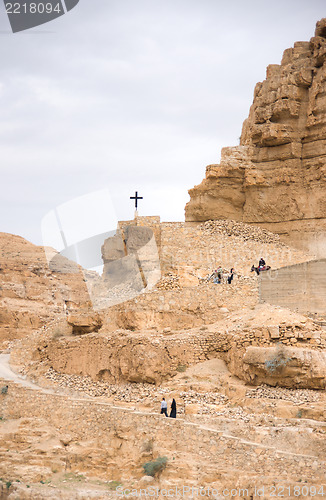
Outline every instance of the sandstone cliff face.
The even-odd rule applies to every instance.
[[[49,268],[43,248],[34,245],[20,237],[0,232],[0,347],[15,339],[24,337],[29,334],[56,319],[68,317],[73,328],[73,319],[69,318],[78,310],[79,313],[89,309],[89,297],[82,272],[75,266],[69,266],[69,262],[66,258],[65,273]]]
[[[296,42],[293,48],[285,50],[281,64],[268,66],[266,80],[257,84],[248,119],[243,124],[240,146],[223,149],[220,165],[209,165],[206,169],[206,177],[202,183],[189,191],[191,199],[186,206],[186,221],[203,221],[211,219],[232,219],[261,225],[282,235],[286,240],[314,251],[321,255],[326,253],[325,235],[326,223],[326,200],[324,195],[326,183],[326,18],[317,23],[315,35],[309,42]]]

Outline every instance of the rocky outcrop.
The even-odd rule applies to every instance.
[[[0,348],[6,346],[9,342],[26,336],[55,320],[65,320],[66,316],[83,313],[87,315],[90,308],[89,296],[82,271],[66,259],[60,258],[65,261],[64,269],[56,270],[49,267],[43,247],[36,246],[20,237],[0,232]]]
[[[240,146],[223,149],[220,165],[209,165],[206,169],[206,176],[202,183],[189,191],[191,199],[186,208],[186,221],[203,221],[211,219],[231,219],[260,225],[283,236],[286,240],[323,255],[326,251],[326,203],[324,194],[326,186],[326,63],[326,18],[317,23],[315,35],[309,42],[296,42],[293,48],[285,50],[281,64],[268,66],[266,80],[257,84],[248,119],[243,124]]]
[[[120,226],[115,235],[106,239],[101,249],[102,253],[102,258],[104,265],[103,274],[100,280],[92,287],[91,296],[94,306],[99,309],[112,306],[114,304],[130,299],[139,295],[142,291],[151,289],[159,279],[161,275],[159,255],[154,231],[149,227],[138,225],[140,217],[132,223]]]
[[[244,370],[241,377],[249,383],[255,385],[266,384],[274,386],[316,389],[325,389],[326,383],[326,353],[314,350],[280,346],[264,348],[251,346],[246,351],[243,359],[244,363]]]

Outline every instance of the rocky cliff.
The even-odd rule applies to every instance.
[[[281,65],[268,65],[266,79],[255,86],[254,98],[248,118],[243,125],[240,146],[223,149],[220,165],[209,165],[206,169],[206,176],[202,183],[189,191],[191,199],[186,206],[186,221],[203,221],[211,219],[232,219],[260,225],[280,234],[287,241],[308,249],[321,256],[326,255],[326,201],[325,197],[326,177],[326,18],[317,23],[314,37],[308,42],[298,42],[284,52]]]
[[[56,320],[68,318],[72,328],[76,327],[73,316],[77,311],[79,316],[77,327],[80,327],[80,322],[88,315],[85,327],[92,331],[97,328],[90,328],[89,322],[93,320],[89,317],[90,301],[83,273],[74,263],[57,255],[53,260],[51,270],[48,264],[43,247],[36,246],[20,237],[0,232],[0,349],[16,339],[24,337]]]

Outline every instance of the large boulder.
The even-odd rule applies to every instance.
[[[288,347],[281,345],[274,347],[258,347],[252,346],[247,348],[244,354],[242,372],[238,374],[249,383],[255,385],[265,384],[290,388],[326,389],[326,352],[317,350]]]

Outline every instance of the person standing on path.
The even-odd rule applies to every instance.
[[[227,279],[228,284],[231,284],[234,276],[235,271],[234,268],[231,268],[230,273]]]
[[[164,396],[161,402],[161,412],[159,413],[164,414],[165,414],[166,417],[168,417],[167,410],[167,401],[166,403]]]
[[[171,405],[170,419],[171,418],[176,418],[176,402],[174,398],[173,399]]]

